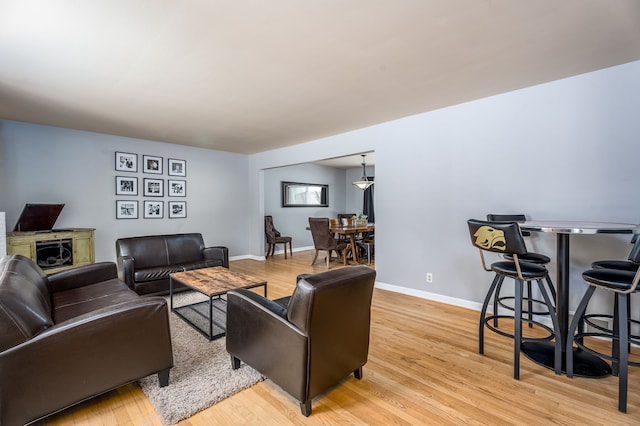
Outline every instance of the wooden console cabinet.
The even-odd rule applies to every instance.
[[[19,254],[30,258],[35,262],[48,274],[96,262],[95,261],[94,229],[86,228],[77,228],[75,229],[54,230],[47,232],[8,232],[6,238],[7,254]],[[60,253],[59,258],[50,255],[51,251]]]

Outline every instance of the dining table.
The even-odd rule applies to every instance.
[[[362,224],[344,225],[340,224],[336,225],[330,225],[330,232],[335,234],[344,235],[349,238],[349,248],[351,249],[352,255],[354,260],[359,263],[359,257],[356,242],[356,237],[358,234],[374,232],[375,230],[375,223],[368,223],[366,224]],[[347,256],[343,256],[344,265],[348,265],[348,261]]]
[[[562,353],[562,372],[566,373],[566,345],[568,337],[569,317],[570,269],[570,235],[575,234],[629,234],[640,233],[640,225],[623,223],[576,221],[542,220],[528,220],[519,224],[522,231],[549,233],[556,234],[557,242],[556,314],[560,328],[560,333]],[[574,375],[585,377],[603,377],[611,374],[611,368],[606,362],[584,350],[574,347],[573,351],[574,367]],[[522,352],[532,360],[551,369],[554,367],[554,355],[555,345],[547,341],[529,341],[522,344]]]

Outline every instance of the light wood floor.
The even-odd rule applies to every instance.
[[[512,379],[512,340],[488,332],[484,355],[477,354],[477,330],[478,312],[376,289],[373,297],[371,341],[369,360],[364,369],[364,378],[359,381],[351,376],[313,401],[313,414],[307,419],[300,414],[298,403],[269,381],[262,382],[227,399],[179,423],[180,425],[289,424],[327,425],[344,424],[428,424],[541,425],[556,424],[579,425],[640,425],[640,369],[630,369],[629,405],[627,415],[617,412],[617,378],[589,379],[559,376],[523,357],[521,364],[521,380]],[[43,425],[160,425],[154,409],[136,384],[131,384],[47,418]],[[327,269],[319,259],[314,267],[309,266],[312,252],[299,252],[285,261],[282,254],[263,262],[250,260],[233,261],[230,269],[265,278],[269,284],[269,297],[274,298],[291,294],[297,274]],[[342,267],[337,263],[332,263],[332,268]]]

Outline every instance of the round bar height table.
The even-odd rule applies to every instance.
[[[570,234],[627,234],[640,233],[640,226],[636,224],[594,222],[543,220],[545,221],[526,221],[519,224],[521,229],[525,231],[551,233],[557,234],[557,275],[556,282],[557,290],[556,311],[560,328],[562,355],[562,372],[566,372],[566,346],[569,322],[570,261]],[[574,375],[585,377],[603,377],[611,374],[611,369],[609,365],[599,358],[585,351],[574,347],[573,351],[574,361]],[[554,345],[549,342],[525,342],[522,346],[523,353],[532,360],[553,370],[554,358]]]

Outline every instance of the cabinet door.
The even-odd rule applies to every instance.
[[[79,237],[74,238],[73,244],[74,258],[74,266],[78,266],[93,263],[94,259],[94,252],[93,239],[90,235],[86,237],[78,238]]]
[[[29,258],[34,259],[36,254],[32,252],[32,247],[35,245],[28,243],[22,243],[14,244],[9,242],[7,245],[7,254],[11,255],[16,254],[22,255]]]

